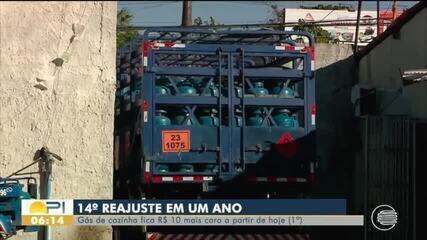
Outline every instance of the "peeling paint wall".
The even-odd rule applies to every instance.
[[[54,198],[112,198],[113,138],[116,44],[116,15],[117,7],[115,2],[0,2],[0,176],[4,176],[31,162],[35,151],[45,145],[52,151],[63,157],[65,161],[54,164],[52,193]],[[68,227],[52,229],[52,239],[111,239],[111,227]],[[35,234],[26,233],[13,239],[35,239]]]

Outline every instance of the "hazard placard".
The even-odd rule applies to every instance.
[[[188,130],[166,130],[162,131],[162,151],[165,152],[189,152],[190,148],[190,131]]]

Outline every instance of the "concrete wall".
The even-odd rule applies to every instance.
[[[359,78],[359,82],[362,86],[379,88],[385,92],[377,108],[384,109],[383,114],[407,114],[413,117],[420,118],[427,118],[427,111],[425,107],[427,100],[427,82],[410,85],[403,88],[403,93],[395,99],[396,94],[393,92],[402,86],[399,69],[412,69],[427,68],[427,52],[426,48],[427,38],[427,9],[425,8],[415,16],[400,29],[400,38],[396,39],[390,36],[376,47],[368,54],[361,59],[360,63]]]
[[[112,198],[114,95],[115,89],[116,29],[116,2],[0,2],[0,176],[4,176],[31,162],[35,151],[45,145],[63,157],[65,161],[54,164],[53,177],[53,198]],[[111,239],[111,227],[88,227],[84,228],[68,227],[66,228],[53,228],[53,239]],[[13,239],[35,239],[33,234],[24,234]],[[42,90],[33,86],[41,82],[48,89]]]
[[[346,59],[351,56],[352,56],[353,52],[351,45],[345,44],[333,44],[319,43],[315,45],[316,51],[316,56],[315,69],[318,70],[324,68],[325,68],[342,60]]]

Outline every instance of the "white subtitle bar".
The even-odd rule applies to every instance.
[[[257,225],[274,226],[363,226],[364,222],[364,215],[74,215],[74,225],[139,225],[162,226],[173,226],[186,225],[201,226],[205,225],[222,226],[226,225],[245,226]]]

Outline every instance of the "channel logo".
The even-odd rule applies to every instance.
[[[37,215],[37,216],[42,215],[53,215],[57,216],[64,215],[73,215],[73,200],[48,200],[22,200],[21,211],[22,209],[22,215],[32,216]]]
[[[375,228],[381,231],[388,231],[394,228],[398,221],[398,215],[395,209],[389,205],[382,205],[378,206],[372,211],[371,216],[371,221],[372,223]]]

